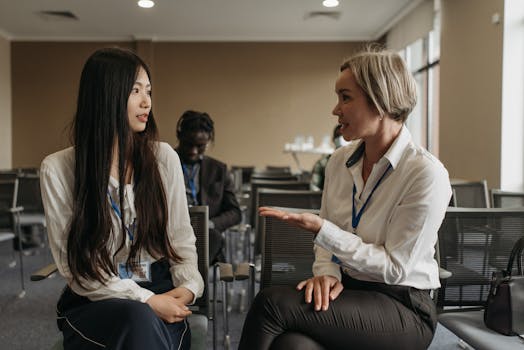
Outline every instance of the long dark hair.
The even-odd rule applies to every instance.
[[[125,244],[126,234],[122,235],[122,242],[115,242],[112,234],[111,205],[108,200],[108,187],[114,144],[118,143],[119,193],[119,207],[123,208],[126,169],[131,164],[134,176],[135,205],[137,216],[133,242],[127,262],[131,267],[139,261],[141,249],[145,249],[150,255],[158,259],[165,258],[175,261],[181,260],[170,243],[167,235],[168,213],[166,197],[155,156],[155,142],[158,138],[157,127],[151,110],[145,131],[136,133],[131,130],[128,123],[127,102],[140,68],[144,69],[150,78],[150,73],[146,64],[136,55],[130,51],[114,48],[105,48],[97,51],[88,58],[81,75],[77,105],[72,131],[75,153],[75,176],[73,212],[67,242],[67,253],[68,264],[74,281],[82,285],[82,280],[90,279],[105,283],[109,276],[117,273],[113,257],[110,253],[110,246],[118,245],[117,253]],[[121,225],[124,233],[124,213],[122,209],[121,214]]]

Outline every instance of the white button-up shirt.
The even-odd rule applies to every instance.
[[[325,219],[320,231],[315,238],[315,262],[313,266],[314,275],[331,275],[341,279],[340,268],[353,278],[396,285],[411,286],[420,289],[433,289],[439,287],[439,270],[435,255],[435,247],[438,232],[451,196],[451,189],[448,173],[440,161],[424,149],[413,144],[409,130],[404,125],[399,135],[386,153],[374,166],[365,186],[362,176],[362,158],[358,151],[362,143],[356,142],[337,150],[328,162],[320,216]],[[369,197],[369,202],[356,229],[352,229],[353,185],[356,186],[355,203],[357,214]],[[371,191],[390,165],[391,167],[371,197]],[[339,260],[339,264],[332,262],[333,255]]]
[[[130,279],[122,279],[116,275],[109,276],[106,284],[91,280],[83,282],[84,288],[72,280],[72,276],[67,263],[67,237],[72,214],[74,179],[74,150],[72,147],[47,156],[41,164],[41,188],[46,217],[50,248],[59,271],[65,277],[73,291],[94,301],[112,298],[120,298],[136,300],[144,302],[155,293],[142,287]],[[170,270],[173,282],[176,287],[185,287],[193,293],[195,298],[203,294],[204,282],[198,270],[195,237],[190,221],[187,206],[184,181],[180,162],[177,153],[167,143],[157,143],[156,155],[159,172],[163,183],[167,202],[168,214],[167,234],[175,251],[182,259],[181,263],[170,262]],[[136,216],[133,185],[125,185],[123,211],[126,218],[125,224],[129,225]],[[119,217],[111,210],[113,237],[110,253],[114,255],[123,236],[128,234],[122,230]],[[125,245],[114,258],[114,263],[125,262],[131,248],[131,239],[127,236]],[[118,181],[110,177],[108,190],[115,202],[119,204],[118,195]],[[155,261],[144,249],[140,261]]]

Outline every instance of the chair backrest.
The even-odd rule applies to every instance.
[[[0,180],[0,230],[13,230],[13,216],[10,209],[15,207],[17,198],[18,186],[18,179],[14,178],[15,179],[8,179]]]
[[[491,190],[492,207],[497,208],[520,208],[524,207],[524,192],[513,192],[505,191],[494,189]]]
[[[40,188],[40,179],[38,174],[32,173],[23,173],[18,178],[18,192],[17,201],[16,205],[24,207],[24,213],[39,213],[44,214]]]
[[[18,176],[18,172],[15,170],[4,170],[0,171],[0,180],[13,180],[17,178]]]
[[[490,203],[487,182],[486,180],[474,181],[469,181],[455,180],[451,182],[453,194],[451,202],[452,202],[453,206],[468,208],[490,208]]]
[[[295,285],[299,282],[312,276],[312,265],[314,261],[313,241],[314,235],[310,232],[304,230],[277,219],[269,217],[264,217],[261,221],[263,236],[262,259],[262,266],[260,286],[261,289],[275,285]],[[319,210],[307,210],[292,208],[283,208],[288,211],[310,212],[318,215]]]
[[[287,181],[298,180],[299,176],[295,174],[292,174],[290,166],[267,166],[263,169],[255,169],[251,176],[251,180],[266,180],[283,181]]]
[[[17,202],[18,190],[18,186],[19,182],[17,178],[13,178],[9,179],[0,179],[0,205],[8,209],[16,207]]]
[[[439,293],[439,306],[481,306],[485,304],[492,272],[505,268],[513,245],[524,233],[524,208],[518,209],[490,208],[457,208],[449,207],[439,231],[439,241],[438,239],[441,266],[454,274],[445,281]]]
[[[267,171],[263,171],[261,172],[253,172],[251,176],[251,181],[256,180],[261,180],[282,181],[297,181],[299,177],[296,175],[289,172],[283,172]]]
[[[194,305],[198,308],[195,312],[206,315],[209,318],[211,314],[208,283],[209,262],[208,245],[209,236],[208,233],[209,228],[208,224],[209,212],[208,206],[194,206],[189,208],[189,213],[192,227],[196,237],[196,246],[198,257],[198,268],[204,281],[205,288],[202,296],[196,300]]]
[[[232,173],[239,173],[240,175],[242,185],[243,184],[248,184],[251,180],[251,176],[254,171],[255,167],[253,166],[231,166],[231,169]]]
[[[273,206],[308,209],[320,209],[321,205],[322,195],[322,191],[304,190],[292,190],[286,189],[264,188],[258,188],[256,207],[265,206]]]
[[[292,180],[288,181],[259,180],[251,180],[250,203],[250,208],[248,208],[250,221],[249,223],[254,227],[256,226],[257,209],[256,204],[258,189],[261,188],[285,189],[290,190],[309,190],[310,186],[309,182]]]
[[[294,208],[307,209],[314,209],[319,210],[321,206],[322,192],[318,191],[304,190],[290,190],[270,188],[259,188],[257,192],[256,204],[256,208],[263,206],[273,206]],[[255,235],[255,251],[257,255],[261,252],[262,232],[262,228],[259,224],[261,217],[256,214],[254,227],[256,228]]]
[[[275,166],[267,165],[263,171],[269,172],[286,173],[291,173],[291,167],[289,166]]]

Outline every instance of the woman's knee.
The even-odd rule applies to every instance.
[[[130,325],[134,325],[138,327],[144,327],[145,324],[152,325],[159,322],[162,322],[160,318],[156,315],[149,305],[145,303],[137,301],[120,299],[116,312],[119,312],[122,320],[126,323]]]
[[[286,308],[294,304],[301,302],[303,298],[302,294],[293,287],[289,286],[272,286],[274,287],[265,288],[257,295],[256,302],[265,305],[270,305],[279,308]]]
[[[271,346],[270,350],[298,349],[305,350],[324,350],[325,348],[310,337],[300,333],[294,332],[285,332],[276,338],[273,342]]]

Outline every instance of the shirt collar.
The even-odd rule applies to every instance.
[[[397,166],[407,145],[411,142],[411,135],[409,131],[405,125],[403,125],[398,136],[385,154],[381,159],[386,158],[395,170]],[[357,146],[355,150],[350,156],[346,162],[346,167],[350,168],[356,164],[362,157],[364,153],[365,146],[363,141],[360,141],[359,145]]]
[[[364,154],[364,142],[362,141],[361,140],[358,146],[357,146],[355,150],[350,156],[346,162],[346,167],[349,168],[356,164]]]
[[[393,143],[383,157],[387,159],[394,169],[396,168],[406,148],[411,141],[411,135],[409,131],[404,124],[401,129],[399,134]]]

